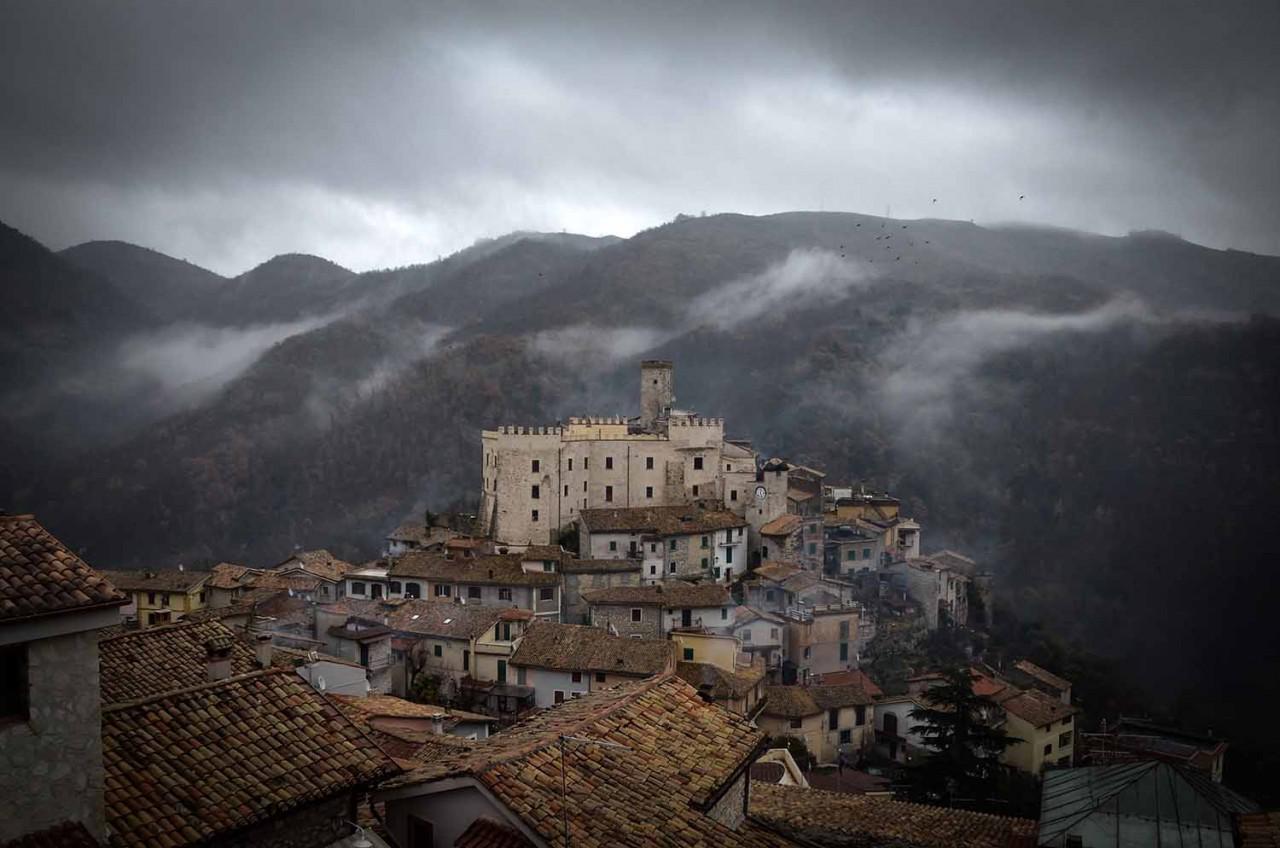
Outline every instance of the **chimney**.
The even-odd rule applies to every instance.
[[[255,652],[257,664],[261,668],[267,668],[271,666],[273,654],[273,646],[271,634],[259,634],[256,638]]]
[[[231,673],[231,655],[234,639],[232,635],[228,633],[212,637],[205,642],[208,679],[213,682],[227,679]]]
[[[432,733],[437,736],[444,735],[444,714],[437,713],[431,717],[431,721]]]

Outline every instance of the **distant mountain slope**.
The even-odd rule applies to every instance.
[[[540,424],[575,413],[633,413],[636,360],[647,355],[673,358],[679,404],[725,417],[732,435],[752,438],[763,451],[823,467],[832,478],[892,488],[923,523],[926,548],[953,546],[972,552],[1001,573],[1004,597],[1022,612],[1128,664],[1144,683],[1187,696],[1191,716],[1217,674],[1214,710],[1255,703],[1257,671],[1226,661],[1244,645],[1265,643],[1279,585],[1263,573],[1271,558],[1265,524],[1280,508],[1280,258],[1208,249],[1155,233],[1118,238],[1025,227],[985,228],[957,221],[899,221],[840,213],[789,213],[756,218],[737,215],[686,218],[620,241],[512,234],[435,263],[356,275],[313,258],[281,258],[238,281],[246,303],[279,295],[281,302],[252,307],[279,316],[341,303],[344,317],[276,343],[202,404],[153,423],[111,449],[79,449],[69,437],[53,452],[14,451],[0,474],[0,504],[38,511],[55,532],[84,544],[103,566],[220,559],[270,562],[297,545],[328,546],[354,558],[375,553],[381,534],[414,511],[476,498],[480,428],[505,423]],[[1197,642],[1193,652],[1176,649],[1183,632]]]
[[[91,241],[60,251],[58,255],[80,267],[111,280],[120,291],[161,319],[168,321],[184,320],[203,321],[209,309],[229,283],[226,278],[188,262],[170,257],[156,251],[119,241]]]

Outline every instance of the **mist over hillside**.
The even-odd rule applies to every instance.
[[[476,501],[480,428],[504,423],[543,424],[574,414],[635,414],[635,360],[652,356],[674,359],[679,404],[725,418],[731,436],[751,438],[760,450],[824,468],[831,478],[891,489],[924,527],[925,548],[954,547],[981,558],[1000,574],[1000,593],[1031,618],[1105,655],[1130,662],[1141,682],[1182,703],[1189,716],[1233,716],[1277,691],[1277,657],[1234,661],[1239,645],[1271,643],[1269,613],[1280,600],[1265,525],[1280,507],[1280,258],[1204,248],[1160,233],[1111,238],[1070,231],[831,213],[685,217],[624,240],[517,233],[425,265],[355,275],[318,257],[282,256],[231,280],[131,245],[91,243],[54,255],[10,229],[0,233],[0,274],[11,297],[10,348],[24,365],[5,375],[0,504],[32,512],[101,567],[277,561],[297,546],[328,547],[353,559],[375,555],[383,533],[409,515]]]

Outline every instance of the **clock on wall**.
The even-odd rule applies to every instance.
[[[755,498],[757,501],[761,501],[765,500],[767,494],[766,489],[763,485],[758,485],[755,489]]]

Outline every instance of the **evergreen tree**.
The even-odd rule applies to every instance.
[[[973,689],[974,674],[966,666],[951,666],[940,670],[946,682],[928,690],[921,698],[928,704],[911,709],[909,716],[920,723],[912,726],[912,731],[923,737],[923,744],[931,751],[922,768],[922,776],[926,787],[949,799],[958,795],[981,799],[989,797],[999,771],[998,758],[1007,747],[1024,741],[1008,736],[1002,728],[995,727],[990,723],[998,708],[990,698],[975,693]]]

